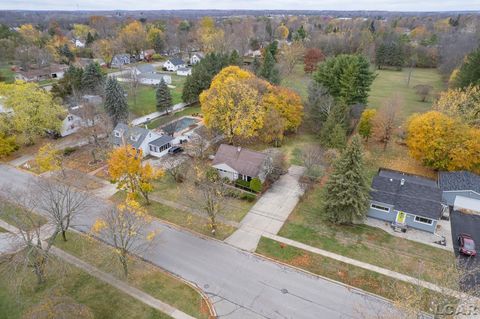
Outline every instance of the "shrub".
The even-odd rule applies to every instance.
[[[262,183],[261,181],[257,176],[250,181],[249,188],[254,192],[258,193],[262,191]]]
[[[156,53],[152,55],[152,60],[159,61],[157,60],[161,60],[163,59],[161,55],[157,53]]]
[[[250,182],[240,179],[239,178],[236,182],[236,186],[239,186],[245,188],[250,189]]]
[[[249,202],[253,202],[256,198],[257,197],[253,194],[247,193],[243,193],[240,198],[240,199],[245,200]]]
[[[63,149],[63,154],[64,156],[68,156],[76,151],[78,149],[75,147],[65,147],[67,148]]]

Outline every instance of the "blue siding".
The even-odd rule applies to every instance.
[[[398,211],[393,210],[392,206],[382,203],[372,201],[371,203],[391,208],[389,212],[384,212],[370,207],[367,213],[367,216],[377,219],[389,222],[395,222]],[[436,228],[437,222],[436,220],[433,220],[433,224],[429,225],[421,223],[415,221],[415,215],[407,214],[405,222],[408,227],[417,229],[429,232],[434,233]]]
[[[456,196],[462,196],[480,200],[480,194],[478,194],[472,191],[468,190],[466,191],[444,191],[443,194],[443,199],[448,206],[453,206]]]

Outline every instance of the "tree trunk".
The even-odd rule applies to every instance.
[[[125,252],[123,252],[120,256],[120,261],[122,265],[125,278],[128,278],[128,258]]]
[[[62,230],[61,232],[62,234],[62,238],[65,243],[67,241],[66,234],[66,230]]]

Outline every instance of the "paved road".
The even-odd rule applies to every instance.
[[[298,202],[300,197],[303,192],[298,181],[304,171],[304,167],[292,165],[289,169],[287,174],[284,175],[277,181],[262,196],[243,219],[240,224],[240,228],[227,238],[226,242],[236,247],[250,251],[255,251],[257,247],[262,234],[266,233],[275,235],[279,232],[287,218],[294,209]]]
[[[392,311],[388,303],[357,290],[286,267],[231,246],[222,242],[200,238],[188,232],[180,231],[155,220],[146,232],[155,229],[160,231],[149,251],[142,255],[145,259],[197,285],[210,296],[220,318],[272,318],[278,319],[293,318],[297,319],[310,318],[372,318],[378,313],[386,313]],[[32,175],[4,165],[0,165],[0,187],[26,187],[32,179]],[[102,200],[95,198],[90,209],[78,218],[75,228],[84,231],[89,230],[94,221],[109,204]]]
[[[460,257],[461,262],[473,273],[471,276],[469,273],[464,283],[469,287],[480,284],[480,215],[466,214],[456,211],[452,211],[451,215],[452,241],[454,248],[455,254]],[[478,255],[474,257],[459,255],[458,237],[460,233],[466,233],[472,236],[475,242]]]

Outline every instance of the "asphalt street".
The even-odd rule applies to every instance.
[[[466,277],[463,283],[468,287],[472,287],[476,285],[480,285],[480,215],[466,214],[456,211],[452,211],[451,216],[452,242],[456,256],[459,257],[461,263],[467,268]],[[478,256],[473,257],[465,256],[459,253],[458,237],[460,233],[465,233],[471,235],[475,242]]]
[[[394,311],[389,303],[359,290],[349,288],[334,282],[287,267],[245,251],[236,248],[222,242],[199,237],[189,232],[179,230],[155,220],[145,232],[156,230],[158,235],[141,256],[147,260],[193,283],[209,295],[220,318],[293,318],[297,319],[310,318],[369,318]],[[35,176],[8,166],[0,165],[0,188],[26,188]],[[89,209],[79,216],[75,223],[75,229],[89,231],[95,221],[110,204],[104,200],[93,198]]]

